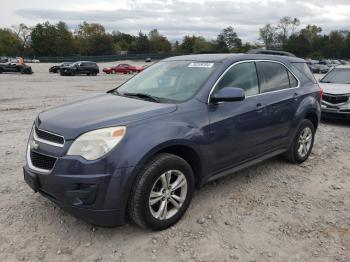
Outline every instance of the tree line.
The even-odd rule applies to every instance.
[[[28,56],[26,57],[85,55],[110,55],[124,52],[135,53],[173,53],[180,54],[203,53],[243,53],[251,49],[264,47],[268,49],[289,51],[301,57],[322,58],[350,58],[350,31],[333,31],[328,34],[322,34],[322,28],[315,25],[309,25],[299,30],[300,22],[299,18],[283,17],[275,24],[267,24],[259,29],[259,42],[251,43],[243,43],[232,26],[223,29],[215,39],[209,40],[201,36],[191,35],[184,36],[182,41],[171,42],[155,28],[146,34],[140,31],[136,36],[118,31],[108,32],[102,24],[83,22],[73,31],[69,29],[66,23],[61,21],[55,24],[48,22],[40,23],[33,27],[22,24],[6,28],[0,28],[0,55],[7,56]]]
[[[277,24],[267,24],[263,27],[259,29],[260,40],[261,40],[267,49],[273,49],[287,51],[295,54],[299,57],[307,57],[316,59],[327,58],[336,58],[338,59],[343,58],[350,59],[350,30],[334,30],[327,34],[322,34],[322,28],[316,25],[308,25],[305,27],[298,30],[300,23],[300,19],[288,17],[282,17]]]

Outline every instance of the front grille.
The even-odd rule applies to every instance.
[[[38,129],[35,125],[35,130],[36,136],[40,139],[48,141],[54,143],[62,145],[64,145],[64,138],[62,136],[56,135],[52,133],[42,130]]]
[[[345,103],[350,100],[349,99],[350,95],[337,95],[323,94],[322,99],[327,102],[333,104],[340,104]]]
[[[35,167],[41,169],[48,170],[52,170],[56,161],[56,158],[48,156],[32,151],[30,151],[30,156],[31,164]]]

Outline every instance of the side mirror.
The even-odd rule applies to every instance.
[[[217,93],[212,96],[210,101],[214,103],[223,102],[228,102],[241,101],[245,99],[245,94],[244,90],[240,88],[230,87],[227,87],[220,89]]]

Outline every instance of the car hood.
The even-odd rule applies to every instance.
[[[44,130],[64,136],[66,140],[74,139],[81,134],[88,131],[100,128],[112,126],[125,125],[141,120],[143,120],[172,112],[176,110],[177,106],[173,104],[165,104],[157,103],[136,99],[119,96],[107,93],[94,95],[60,106],[52,108],[39,114],[36,123],[39,128]]]
[[[350,94],[350,84],[340,84],[324,83],[320,82],[319,84],[322,89],[323,89],[324,93],[336,95],[346,94]]]

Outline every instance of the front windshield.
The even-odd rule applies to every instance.
[[[339,69],[334,69],[325,76],[320,82],[322,83],[326,83],[345,84],[350,84],[350,68],[337,68]]]
[[[160,62],[150,67],[149,68],[120,86],[117,90],[119,94],[144,94],[159,98],[160,102],[182,102],[188,100],[196,94],[214,71],[218,64],[216,63],[198,62],[188,61],[171,61],[167,62]]]

